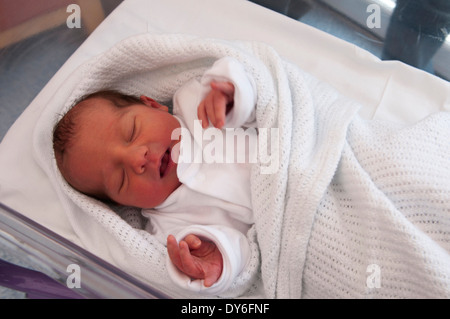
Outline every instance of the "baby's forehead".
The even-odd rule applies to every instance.
[[[74,118],[73,117],[76,132],[78,136],[77,139],[79,139],[82,132],[91,131],[96,128],[102,127],[105,122],[110,121],[115,118],[119,110],[112,103],[106,99],[100,98],[92,98],[81,101],[74,106],[74,110],[76,114]]]
[[[87,99],[80,102],[76,105],[74,107],[80,108],[80,114],[85,116],[98,117],[102,118],[105,114],[119,113],[122,108],[118,107],[111,101],[105,98],[101,97],[93,97],[88,99]]]
[[[94,96],[80,102],[79,104],[84,104],[88,108],[97,109],[101,108],[103,110],[107,112],[116,112],[120,113],[129,110],[127,109],[144,104],[139,100],[129,100],[121,99],[114,97]]]
[[[71,146],[71,153],[95,154],[96,153],[105,146],[110,145],[120,132],[120,123],[121,115],[116,107],[108,101],[104,99],[95,99],[83,101],[83,104],[78,105],[77,107],[81,107],[83,110],[76,120],[74,134],[75,137]]]
[[[79,102],[75,107],[80,107],[88,109],[92,108],[93,110],[97,107],[115,107],[114,103],[110,100],[106,98],[102,97],[93,97],[86,99]]]

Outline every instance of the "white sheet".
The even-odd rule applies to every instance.
[[[450,84],[438,78],[398,62],[382,62],[372,55],[352,45],[298,22],[243,0],[125,0],[98,28],[64,65],[51,80],[14,124],[0,145],[0,201],[74,242],[80,244],[62,210],[54,190],[32,156],[32,139],[35,122],[46,103],[57,91],[57,87],[84,61],[104,51],[118,41],[135,34],[146,33],[182,33],[219,38],[261,41],[270,44],[282,55],[316,77],[329,83],[345,95],[359,101],[364,107],[361,114],[367,118],[382,118],[404,123],[413,123],[430,113],[440,110],[450,110]],[[106,250],[99,256],[114,264]]]

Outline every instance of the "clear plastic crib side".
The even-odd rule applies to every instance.
[[[33,269],[24,268],[4,261],[0,261],[0,285],[26,292],[30,298],[93,298],[132,299],[136,298],[143,299],[160,299],[169,297],[154,288],[149,286],[53,232],[10,208],[0,203],[0,248],[13,256],[27,256],[26,264],[31,264]]]

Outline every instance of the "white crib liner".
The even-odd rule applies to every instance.
[[[81,245],[66,216],[54,190],[32,155],[32,140],[34,125],[47,101],[55,94],[60,83],[85,61],[103,52],[119,41],[130,36],[143,33],[180,33],[219,38],[258,41],[270,44],[284,57],[318,78],[331,84],[343,94],[356,100],[364,106],[360,113],[365,117],[390,120],[401,123],[413,123],[431,113],[441,110],[450,110],[450,83],[399,62],[383,62],[371,54],[357,47],[304,24],[243,0],[126,0],[105,20],[60,69],[32,102],[11,128],[0,145],[0,202],[76,244]],[[105,253],[100,257],[114,264]]]

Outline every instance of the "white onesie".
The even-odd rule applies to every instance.
[[[167,237],[171,233],[179,241],[190,233],[214,242],[221,252],[223,259],[223,268],[221,276],[215,284],[207,288],[203,284],[203,280],[193,280],[181,272],[167,259],[167,266],[170,277],[181,287],[193,291],[210,294],[219,294],[229,288],[233,281],[246,265],[249,257],[249,247],[246,234],[253,221],[250,187],[250,170],[257,151],[256,142],[255,115],[256,91],[254,83],[237,60],[230,58],[222,58],[206,71],[200,80],[194,79],[182,86],[174,95],[174,116],[179,120],[182,130],[177,171],[178,178],[182,184],[161,204],[153,209],[142,210],[143,215],[149,219],[146,229],[157,237],[165,245]],[[224,129],[220,130],[213,128],[202,129],[197,116],[197,107],[211,89],[210,85],[211,81],[228,81],[233,83],[235,88],[234,106],[227,116]],[[242,158],[244,152],[246,157]]]

